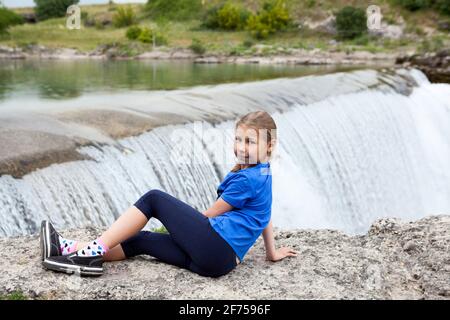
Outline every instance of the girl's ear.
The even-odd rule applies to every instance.
[[[276,144],[276,140],[274,139],[272,139],[269,144],[269,150],[272,151],[273,151],[273,148],[274,150]]]

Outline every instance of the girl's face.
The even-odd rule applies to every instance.
[[[240,125],[236,130],[235,134],[234,147],[234,152],[238,160],[238,164],[249,164],[249,165],[258,163],[258,161],[262,162],[266,162],[268,158],[268,151],[270,151],[270,147],[265,140],[265,132],[263,129],[258,137],[258,132],[256,129],[248,127],[244,125]]]

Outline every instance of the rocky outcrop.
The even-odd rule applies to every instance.
[[[20,15],[23,19],[25,23],[37,23],[38,21],[37,17],[35,12],[23,12],[25,13],[21,13]]]
[[[434,52],[422,54],[416,54],[404,56],[397,58],[396,63],[407,67],[411,66],[419,69],[425,73],[431,82],[435,82],[450,83],[450,48],[446,48],[448,49],[443,49],[437,52]]]
[[[298,23],[299,29],[304,29],[306,28],[311,30],[315,32],[323,33],[335,36],[336,34],[337,36],[336,21],[336,17],[331,14],[322,20],[315,21],[309,18],[306,18],[302,21],[296,21],[297,25]]]
[[[39,244],[37,235],[0,240],[0,296],[19,291],[29,298],[42,299],[253,299],[450,299],[450,215],[431,216],[414,222],[405,222],[391,218],[377,220],[365,236],[350,236],[334,230],[301,230],[283,231],[275,228],[276,246],[290,246],[299,252],[298,256],[275,262],[266,261],[263,241],[261,236],[247,254],[242,264],[228,274],[219,278],[206,278],[184,269],[169,265],[147,256],[140,256],[129,260],[105,264],[105,274],[98,278],[81,278],[75,275],[56,273],[42,269],[39,257]],[[89,228],[84,230],[67,230],[63,234],[67,237],[85,240],[98,236],[102,230]]]

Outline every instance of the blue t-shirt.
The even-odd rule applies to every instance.
[[[228,242],[242,263],[244,256],[264,230],[270,221],[271,215],[272,193],[272,178],[271,174],[270,163],[259,163],[255,166],[228,173],[217,189],[217,198],[221,197],[224,201],[233,206],[232,210],[214,217],[210,217],[209,220],[213,228]]]

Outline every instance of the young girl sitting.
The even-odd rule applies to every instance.
[[[167,263],[190,270],[202,276],[217,277],[227,274],[239,264],[260,235],[263,234],[267,260],[278,261],[289,256],[296,256],[298,252],[286,247],[275,249],[271,217],[272,193],[272,177],[269,161],[277,140],[275,122],[267,112],[258,111],[247,114],[236,123],[235,131],[234,152],[238,162],[219,185],[215,203],[203,213],[174,197],[162,191],[153,189],[144,194],[113,223],[111,227],[98,238],[88,243],[81,243],[77,241],[63,238],[53,227],[49,221],[43,221],[41,225],[41,253],[44,267],[56,271],[92,276],[103,275],[103,261],[117,261],[143,254],[147,254]],[[152,216],[157,219],[165,226],[169,234],[159,233],[141,230]]]

